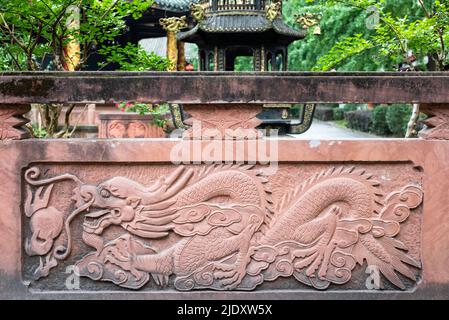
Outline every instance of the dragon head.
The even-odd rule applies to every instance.
[[[97,185],[98,186],[84,184],[74,189],[74,195],[72,198],[77,208],[90,204],[84,217],[84,221],[83,225],[85,232],[99,235],[108,227],[112,225],[120,225],[125,228],[136,219],[136,213],[143,211],[156,211],[166,209],[176,201],[172,196],[179,192],[185,185],[192,175],[190,171],[187,174],[181,175],[185,168],[181,167],[167,177],[162,177],[150,186],[148,187],[127,178],[121,177],[115,177]]]
[[[102,183],[97,186],[89,185],[83,185],[75,189],[73,198],[78,208],[90,202],[91,206],[87,209],[88,213],[84,215],[84,230],[89,233],[101,234],[109,225],[119,225],[134,220],[136,210],[142,201],[142,194],[138,190],[144,188],[137,183],[122,177],[116,177]]]

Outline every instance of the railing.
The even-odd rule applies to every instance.
[[[265,11],[265,5],[266,1],[264,0],[220,0],[215,3],[208,1],[205,2],[205,9],[206,13],[210,13],[228,11]]]
[[[225,290],[229,298],[350,298],[378,298],[396,296],[402,298],[449,297],[449,226],[446,222],[449,212],[449,141],[449,76],[445,73],[110,73],[50,73],[0,73],[0,240],[0,298],[108,297],[121,298],[222,298]],[[288,138],[263,138],[255,129],[260,122],[255,118],[265,103],[337,103],[418,103],[430,117],[422,139],[299,140]],[[31,103],[64,104],[81,103],[111,104],[125,102],[166,102],[183,104],[192,117],[183,138],[153,139],[26,139],[23,117]],[[67,277],[81,277],[82,282],[68,281]]]

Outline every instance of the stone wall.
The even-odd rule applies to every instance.
[[[29,109],[25,105],[7,104],[0,90],[0,153],[2,160],[0,167],[0,297],[5,298],[51,299],[68,298],[175,299],[179,298],[238,299],[297,299],[356,298],[387,299],[449,298],[449,224],[447,220],[449,201],[447,112],[445,104],[437,104],[419,91],[416,100],[429,103],[422,109],[430,115],[421,139],[345,140],[302,140],[267,138],[254,129],[260,122],[255,117],[262,108],[262,104],[233,103],[185,104],[192,127],[182,138],[158,139],[89,139],[45,140],[27,139],[23,116]],[[206,99],[199,88],[196,100]],[[243,99],[232,95],[228,99]]]

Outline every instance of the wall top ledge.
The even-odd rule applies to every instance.
[[[0,104],[59,103],[88,103],[111,104],[124,101],[157,103],[164,102],[191,104],[217,104],[222,103],[245,104],[281,103],[449,103],[449,74],[439,72],[376,73],[358,72],[347,73],[331,72],[324,73],[270,72],[261,73],[207,72],[33,72],[0,72]]]

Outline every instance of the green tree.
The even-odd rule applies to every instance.
[[[129,43],[123,46],[115,45],[105,46],[99,49],[98,53],[105,57],[105,61],[99,63],[99,67],[102,68],[112,63],[113,64],[119,66],[119,70],[124,71],[165,71],[169,69],[172,63],[167,58],[163,58],[157,55],[154,52],[148,53],[142,46]]]
[[[290,47],[290,70],[304,70],[325,71],[331,70],[350,71],[378,71],[393,70],[401,65],[408,70],[419,70],[442,71],[448,69],[449,13],[449,5],[447,1],[433,0],[295,0],[289,2],[284,12],[291,23],[295,12],[303,13],[308,12],[321,14],[322,36],[316,37],[310,36],[304,41],[299,41]],[[411,118],[407,126],[406,136],[410,137],[414,133],[419,113],[419,105],[414,104]]]
[[[321,31],[321,35],[314,35],[312,29],[304,40],[300,40],[293,43],[289,48],[289,70],[300,71],[311,71],[317,64],[319,58],[329,53],[336,43],[342,41],[347,37],[359,33],[361,29],[365,28],[365,14],[359,10],[339,4],[329,5],[311,2],[306,0],[291,0],[284,3],[284,18],[290,26],[297,28],[299,27],[295,22],[295,14],[312,13],[321,15],[320,27]],[[339,57],[341,61],[338,69],[342,71],[357,70],[361,71],[368,70],[376,70],[382,68],[382,61],[372,58],[375,54],[374,50],[367,50],[361,53],[355,58],[349,56],[343,60]]]
[[[126,30],[126,20],[130,18],[137,19],[151,6],[154,0],[135,0],[131,1],[111,0],[0,0],[0,70],[26,70],[31,71],[42,70],[45,61],[48,68],[54,70],[80,70],[87,62],[92,54],[97,51],[106,55],[106,61],[118,63],[120,69],[139,70],[144,66],[148,70],[159,70],[168,63],[163,59],[147,53],[140,47],[129,44],[123,48],[112,44],[116,38]],[[70,136],[69,127],[69,117],[76,105],[65,106],[48,104],[38,106],[41,114],[43,130],[50,137],[57,137]],[[58,119],[65,108],[65,125],[64,130],[58,131]],[[68,54],[67,47],[73,43],[77,44],[78,51],[73,55]]]
[[[407,63],[411,69],[416,68],[411,58],[411,53],[416,57],[421,69],[438,70],[444,70],[447,64],[449,32],[447,27],[449,20],[449,6],[443,1],[420,0],[416,1],[393,0],[305,0],[307,5],[301,9],[311,11],[322,10],[323,38],[308,40],[318,46],[320,50],[324,50],[328,53],[313,55],[317,58],[312,70],[323,71],[334,69],[343,70],[390,70],[400,63]],[[358,62],[362,62],[364,66],[354,68]],[[352,21],[345,20],[345,13]],[[330,24],[328,23],[334,19],[339,20]],[[328,29],[334,26],[334,32]],[[346,30],[340,33],[342,27]],[[345,23],[341,28],[340,22]],[[314,50],[307,50],[308,54]],[[424,63],[427,59],[430,63]]]
[[[137,0],[131,1],[107,0],[0,0],[0,42],[4,51],[9,57],[9,64],[2,64],[9,70],[27,70],[32,71],[41,69],[41,59],[45,56],[51,60],[50,65],[53,70],[65,70],[65,60],[70,59],[65,50],[70,42],[75,41],[80,44],[79,60],[73,68],[78,71],[87,61],[94,50],[106,44],[113,42],[126,29],[126,19],[130,17],[137,19],[151,6],[153,0]],[[72,23],[79,21],[78,27],[72,27]]]

